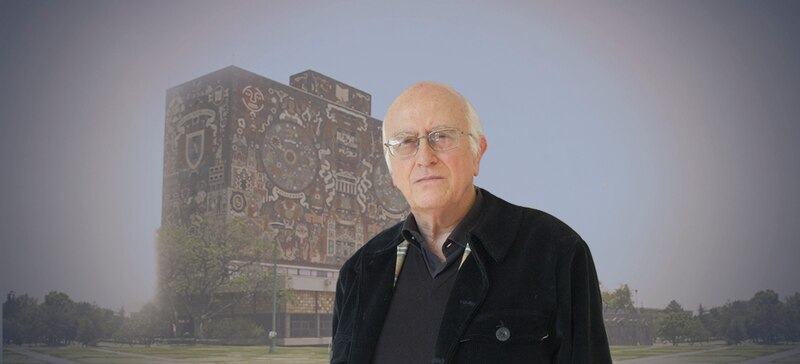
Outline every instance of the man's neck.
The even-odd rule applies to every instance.
[[[475,201],[476,197],[475,187],[470,185],[470,190],[466,192],[464,197],[457,206],[445,209],[441,209],[418,211],[412,211],[420,233],[425,240],[425,244],[427,249],[439,257],[440,261],[444,261],[445,258],[441,248],[443,244],[451,233],[463,219],[469,211]]]

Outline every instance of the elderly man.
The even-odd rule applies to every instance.
[[[331,363],[611,363],[602,316],[600,293],[594,265],[588,248],[578,234],[557,219],[543,212],[511,204],[473,185],[473,178],[478,175],[481,158],[488,147],[477,114],[463,96],[445,85],[424,82],[411,86],[393,102],[386,115],[383,130],[387,161],[394,185],[401,191],[410,206],[411,213],[406,220],[378,234],[353,255],[341,268],[334,309]]]

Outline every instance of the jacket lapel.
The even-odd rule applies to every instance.
[[[489,284],[484,262],[486,257],[482,249],[474,245],[473,251],[463,263],[459,271],[443,316],[434,352],[433,363],[443,363],[452,355],[461,336],[488,292]]]
[[[489,285],[487,270],[487,261],[501,263],[514,241],[522,219],[522,210],[495,196],[485,190],[481,190],[484,199],[480,218],[471,232],[470,237],[471,254],[463,263],[457,277],[445,310],[435,349],[433,363],[445,363],[454,353],[461,337],[488,293]]]
[[[485,190],[481,190],[484,200],[481,216],[475,227],[471,231],[472,238],[480,241],[486,253],[493,261],[501,263],[513,244],[523,221],[523,209],[509,203],[493,195]]]
[[[351,346],[350,363],[367,363],[371,361],[391,300],[393,291],[393,283],[396,258],[396,249],[387,249],[376,253],[365,255],[361,263],[358,303],[358,310]]]

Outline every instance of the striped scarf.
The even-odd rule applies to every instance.
[[[403,265],[405,258],[407,254],[409,242],[405,240],[397,246],[397,251],[396,264],[394,276],[393,286],[395,286]],[[469,243],[467,243],[458,268],[459,270],[471,252],[471,249]]]

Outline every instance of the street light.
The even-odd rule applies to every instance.
[[[269,353],[272,354],[276,352],[275,341],[277,334],[276,328],[277,314],[277,240],[278,230],[272,236],[272,327],[269,333],[270,345]],[[278,222],[269,222],[270,231],[274,227],[284,228],[285,224]]]

